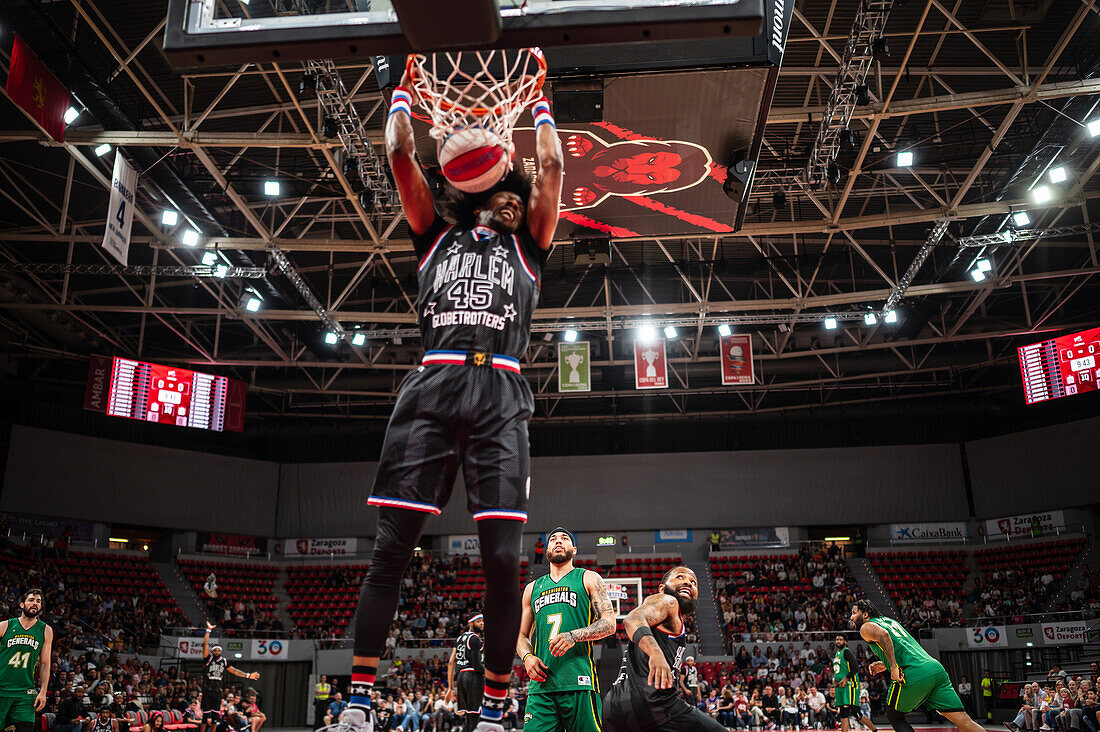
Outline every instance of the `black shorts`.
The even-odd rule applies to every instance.
[[[204,710],[202,714],[202,720],[203,724],[212,724],[216,725],[221,722],[222,714],[221,710]]]
[[[838,707],[838,717],[842,719],[847,718],[858,719],[862,718],[862,711],[860,706],[852,705],[842,705]]]
[[[605,732],[727,732],[725,727],[705,713],[679,699],[673,699],[664,704],[656,705],[630,691],[627,685],[617,684],[612,686],[603,699],[602,724]]]
[[[449,500],[458,469],[462,467],[467,493],[467,505],[475,520],[496,518],[526,521],[526,508],[530,487],[530,461],[527,425],[535,406],[530,388],[521,375],[500,369],[459,365],[440,364],[418,367],[403,381],[387,430],[369,504],[411,509],[438,515]]]
[[[474,671],[463,671],[457,673],[456,683],[457,710],[475,714],[480,711],[484,690],[484,681],[482,675]]]

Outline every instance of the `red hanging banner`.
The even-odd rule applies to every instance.
[[[14,40],[6,86],[6,93],[57,142],[63,142],[65,129],[64,117],[70,102],[70,92],[30,50],[17,35]]]
[[[751,335],[729,335],[721,338],[721,355],[722,385],[750,385],[754,383]]]
[[[668,382],[665,345],[663,338],[651,343],[644,344],[638,340],[634,341],[635,379],[637,389],[668,388]]]

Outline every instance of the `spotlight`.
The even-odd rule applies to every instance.
[[[896,159],[896,167],[911,167],[914,160],[913,152],[909,151],[902,151],[897,154]]]
[[[829,163],[827,167],[827,179],[830,184],[837,185],[841,179],[841,172],[839,166],[834,162]]]
[[[872,41],[872,50],[873,60],[876,62],[881,63],[890,56],[890,52],[887,38],[884,36],[880,36]]]
[[[839,137],[839,141],[842,147],[853,151],[858,145],[859,139],[855,131],[847,128],[840,132]]]
[[[182,233],[181,238],[183,244],[187,246],[197,246],[199,243],[200,237],[198,232],[192,229],[188,229]]]
[[[103,143],[94,149],[96,156],[101,157],[107,154],[111,150],[111,146],[107,143]]]
[[[352,344],[356,346],[363,346],[366,342],[366,338],[365,334],[361,333],[355,333],[352,338]]]
[[[730,325],[723,323],[718,326],[718,332],[721,337],[726,337],[732,334],[732,330]]]
[[[992,266],[990,260],[985,258],[977,260],[976,265],[977,269],[983,272],[991,272]]]
[[[304,99],[316,96],[317,86],[317,79],[315,75],[306,71],[300,78],[299,91],[299,97]]]
[[[1053,197],[1053,193],[1049,187],[1045,186],[1039,186],[1032,190],[1032,197],[1035,202],[1041,204],[1050,201]]]
[[[224,278],[228,275],[229,268],[226,264],[218,264],[215,268],[215,276],[219,278]]]
[[[895,310],[890,310],[885,313],[883,318],[884,322],[888,324],[892,324],[897,322],[897,314]]]
[[[869,312],[864,315],[864,323],[869,326],[873,326],[877,323],[877,319],[874,313]]]
[[[280,185],[279,181],[265,181],[264,186],[264,195],[271,197],[276,197],[280,195]]]
[[[218,258],[217,254],[213,251],[207,251],[203,253],[201,261],[203,265],[207,266],[211,266],[216,263]]]
[[[64,115],[64,123],[67,125],[71,124],[74,121],[80,116],[80,111],[73,107],[69,107],[66,111]]]
[[[334,345],[338,343],[339,337],[336,332],[326,332],[324,338],[324,342],[329,345]]]
[[[250,312],[255,312],[259,311],[262,305],[262,301],[260,299],[253,296],[248,299],[245,306],[246,310]]]
[[[336,122],[333,118],[327,116],[323,118],[322,125],[322,136],[329,139],[336,137],[338,133],[338,130]]]
[[[1067,173],[1064,166],[1059,166],[1048,170],[1048,177],[1052,183],[1059,183],[1064,182],[1067,178]]]
[[[868,86],[866,84],[862,84],[855,87],[856,104],[860,106],[866,106],[870,104],[870,95]]]
[[[577,331],[570,329],[565,331],[563,335],[563,339],[567,342],[572,343],[577,341],[579,335]]]
[[[1095,137],[1100,136],[1100,118],[1088,122],[1087,129],[1091,137]]]
[[[975,282],[983,282],[986,278],[986,274],[980,269],[976,268],[970,272],[970,275]]]
[[[837,328],[838,322],[835,317],[827,317],[824,321],[824,325],[827,330],[833,330]]]
[[[1001,237],[1005,243],[1011,243],[1014,239],[1015,236],[1013,231],[1011,229],[1007,229],[1001,232]]]
[[[773,207],[777,209],[785,208],[787,204],[787,197],[785,191],[779,189],[774,192],[772,198]]]
[[[644,344],[654,343],[657,339],[657,334],[655,328],[649,325],[643,325],[638,328],[636,337],[638,341]]]
[[[1014,224],[1019,227],[1023,227],[1028,226],[1031,222],[1029,215],[1026,211],[1019,211],[1012,214]]]
[[[677,338],[677,331],[675,327],[671,325],[664,327],[665,337],[671,340]]]
[[[173,210],[166,210],[162,211],[161,224],[167,227],[173,227],[178,223],[179,217],[178,213]]]

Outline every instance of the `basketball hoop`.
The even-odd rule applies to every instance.
[[[521,113],[541,96],[547,69],[545,58],[540,48],[527,48],[516,50],[450,52],[427,55],[415,54],[408,57],[406,70],[420,105],[432,118],[431,136],[439,142],[458,130],[475,126],[490,130],[507,143],[510,153],[513,148],[512,131]]]

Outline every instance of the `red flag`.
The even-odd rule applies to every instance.
[[[56,141],[63,142],[65,127],[64,116],[70,102],[70,93],[65,87],[16,35],[14,41],[6,87],[7,94]]]
[[[665,342],[662,338],[652,343],[644,344],[639,340],[634,341],[635,373],[636,389],[668,388],[668,382]]]
[[[754,378],[753,357],[751,335],[729,335],[721,338],[721,359],[722,385],[754,384]]]

